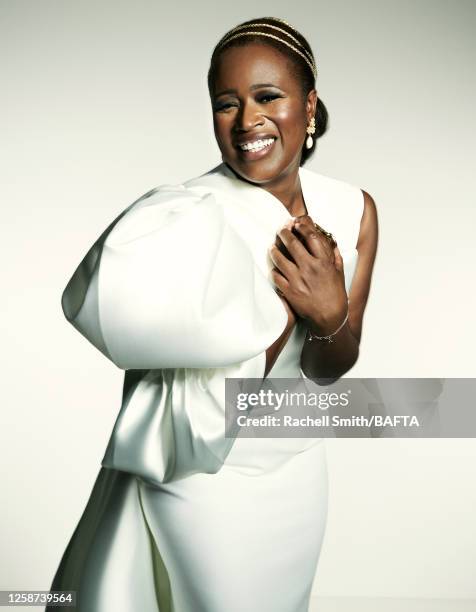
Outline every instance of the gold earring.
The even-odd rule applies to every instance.
[[[315,125],[315,119],[316,118],[312,117],[309,124],[306,129],[306,134],[307,132],[308,136],[306,140],[306,147],[307,149],[311,149],[314,143],[312,135],[314,134],[316,130]]]

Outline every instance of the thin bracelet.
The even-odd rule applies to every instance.
[[[308,330],[309,336],[308,341],[310,342],[314,340],[324,341],[328,343],[333,343],[333,337],[343,328],[347,321],[349,316],[349,310],[347,307],[347,312],[345,317],[343,321],[339,327],[332,333],[326,336],[319,336],[310,330]]]

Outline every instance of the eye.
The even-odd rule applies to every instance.
[[[216,103],[213,107],[214,112],[223,112],[227,111],[236,106],[237,106],[237,104],[232,102],[218,102],[220,103]]]
[[[267,94],[262,94],[257,97],[258,102],[266,104],[282,96],[279,95],[274,93],[265,93]]]

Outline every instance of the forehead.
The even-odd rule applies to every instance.
[[[257,83],[271,83],[284,88],[299,87],[299,83],[295,75],[292,63],[287,56],[269,45],[254,42],[241,46],[233,46],[223,51],[218,60],[215,78],[215,91],[223,89],[244,87],[245,88]]]

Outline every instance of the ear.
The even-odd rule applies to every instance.
[[[307,94],[306,103],[306,112],[307,122],[310,122],[311,118],[315,117],[317,102],[318,97],[317,92],[314,88]]]

